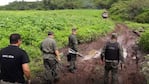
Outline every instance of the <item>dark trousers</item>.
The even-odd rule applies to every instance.
[[[69,68],[70,71],[72,71],[76,69],[76,59],[77,55],[76,54],[72,54],[70,53],[68,58],[69,58],[68,62],[70,63]]]
[[[104,80],[104,84],[109,84],[109,72],[111,72],[112,77],[111,84],[118,84],[118,62],[106,62],[105,65]]]
[[[51,60],[47,59],[44,59],[45,75],[45,77],[44,77],[46,81],[51,82],[50,84],[52,84],[55,80],[59,79],[59,77],[57,67],[57,61],[55,59]]]

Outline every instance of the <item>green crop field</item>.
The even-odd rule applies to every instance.
[[[41,53],[39,49],[39,46],[42,40],[47,37],[47,33],[50,29],[51,30],[55,32],[55,38],[57,42],[58,46],[58,48],[63,48],[61,47],[67,46],[68,41],[67,40],[68,36],[71,32],[71,28],[73,27],[77,27],[78,29],[78,39],[80,43],[89,42],[97,39],[97,38],[106,34],[114,29],[114,23],[109,19],[106,20],[101,17],[102,10],[52,10],[50,11],[0,11],[0,48],[2,48],[8,45],[9,45],[9,35],[12,33],[19,33],[22,35],[23,43],[21,46],[24,50],[26,50],[29,55],[31,61],[30,64],[31,70],[33,75],[37,72],[43,71],[42,70],[43,66],[42,65],[42,58]]]

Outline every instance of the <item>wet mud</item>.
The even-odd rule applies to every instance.
[[[93,42],[79,45],[79,50],[81,54],[83,54],[84,57],[83,58],[79,57],[77,59],[77,69],[75,73],[71,73],[69,72],[67,67],[68,65],[66,58],[66,57],[63,58],[63,67],[61,73],[61,77],[59,81],[55,84],[103,84],[104,65],[103,65],[99,63],[101,50],[104,45],[106,42],[110,37],[112,32],[107,35],[108,36],[100,37],[99,38],[99,39]],[[130,29],[125,25],[123,24],[116,24],[114,32],[118,34],[118,41],[122,46],[124,50],[125,64],[125,68],[119,70],[119,84],[146,84],[146,81],[144,76],[140,71],[140,64],[143,60],[143,54],[139,49],[139,48],[136,43],[137,39],[138,39],[138,35],[137,35]],[[42,76],[35,78],[32,83],[35,84],[43,84]],[[67,54],[67,48],[65,48],[60,50],[65,53],[63,54],[65,55]]]

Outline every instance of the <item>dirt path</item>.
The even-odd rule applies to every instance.
[[[73,75],[73,73],[69,73],[67,69],[67,62],[63,63],[65,64],[62,76],[59,82],[55,83],[58,84],[103,84],[103,76],[104,70],[103,65],[100,65],[99,63],[99,59],[100,51],[103,46],[105,43],[109,38],[111,34],[111,33],[104,37],[103,37],[94,42],[90,43],[83,44],[79,46],[79,48],[82,54],[84,54],[85,57],[83,58],[79,58],[78,56],[77,65],[78,69],[77,70]],[[141,73],[139,72],[140,68],[139,69],[139,64],[143,58],[143,55],[136,46],[135,43],[135,42],[137,39],[137,35],[134,34],[128,27],[123,24],[116,24],[115,31],[112,31],[118,33],[118,40],[123,47],[125,56],[126,68],[122,70],[119,70],[119,84],[146,84],[145,79]],[[66,49],[64,49],[63,52],[66,52]],[[64,59],[65,61],[67,60],[65,59]],[[40,82],[36,83],[37,84]],[[137,52],[137,56],[136,54]],[[138,60],[139,58],[139,62]]]
[[[118,40],[122,45],[124,49],[125,51],[126,49],[127,55],[128,56],[124,55],[126,56],[125,59],[126,68],[121,71],[120,72],[119,81],[120,79],[120,84],[146,84],[146,81],[142,74],[140,72],[140,63],[143,59],[143,55],[144,56],[142,52],[141,54],[141,52],[136,44],[137,38],[138,40],[138,35],[137,35],[134,33],[129,29],[128,28],[127,26],[120,24],[118,24],[117,26],[118,30],[119,28],[121,32],[122,31],[118,38]]]

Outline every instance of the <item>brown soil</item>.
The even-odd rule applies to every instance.
[[[111,33],[104,37],[99,37],[99,39],[93,42],[79,45],[79,47],[80,53],[81,53],[85,56],[84,58],[78,57],[77,62],[77,66],[78,68],[76,72],[74,73],[70,73],[67,68],[67,64],[66,57],[63,58],[64,62],[63,63],[63,68],[60,80],[55,84],[103,84],[103,80],[104,66],[99,63],[100,58],[99,60],[100,51],[103,46],[110,37]],[[135,43],[138,37],[138,36],[129,29],[126,25],[122,24],[116,24],[115,30],[113,32],[119,33],[118,34],[118,40],[124,49],[125,53],[125,63],[126,67],[124,69],[120,70],[119,71],[119,84],[147,84],[145,79],[142,73],[140,73],[140,64],[143,58],[143,53],[141,52],[140,51],[138,47],[136,47],[136,43]],[[43,84],[42,82],[42,78],[39,78],[42,76],[38,77],[33,80],[33,84]],[[60,50],[66,54],[67,50],[65,47],[65,49]]]

